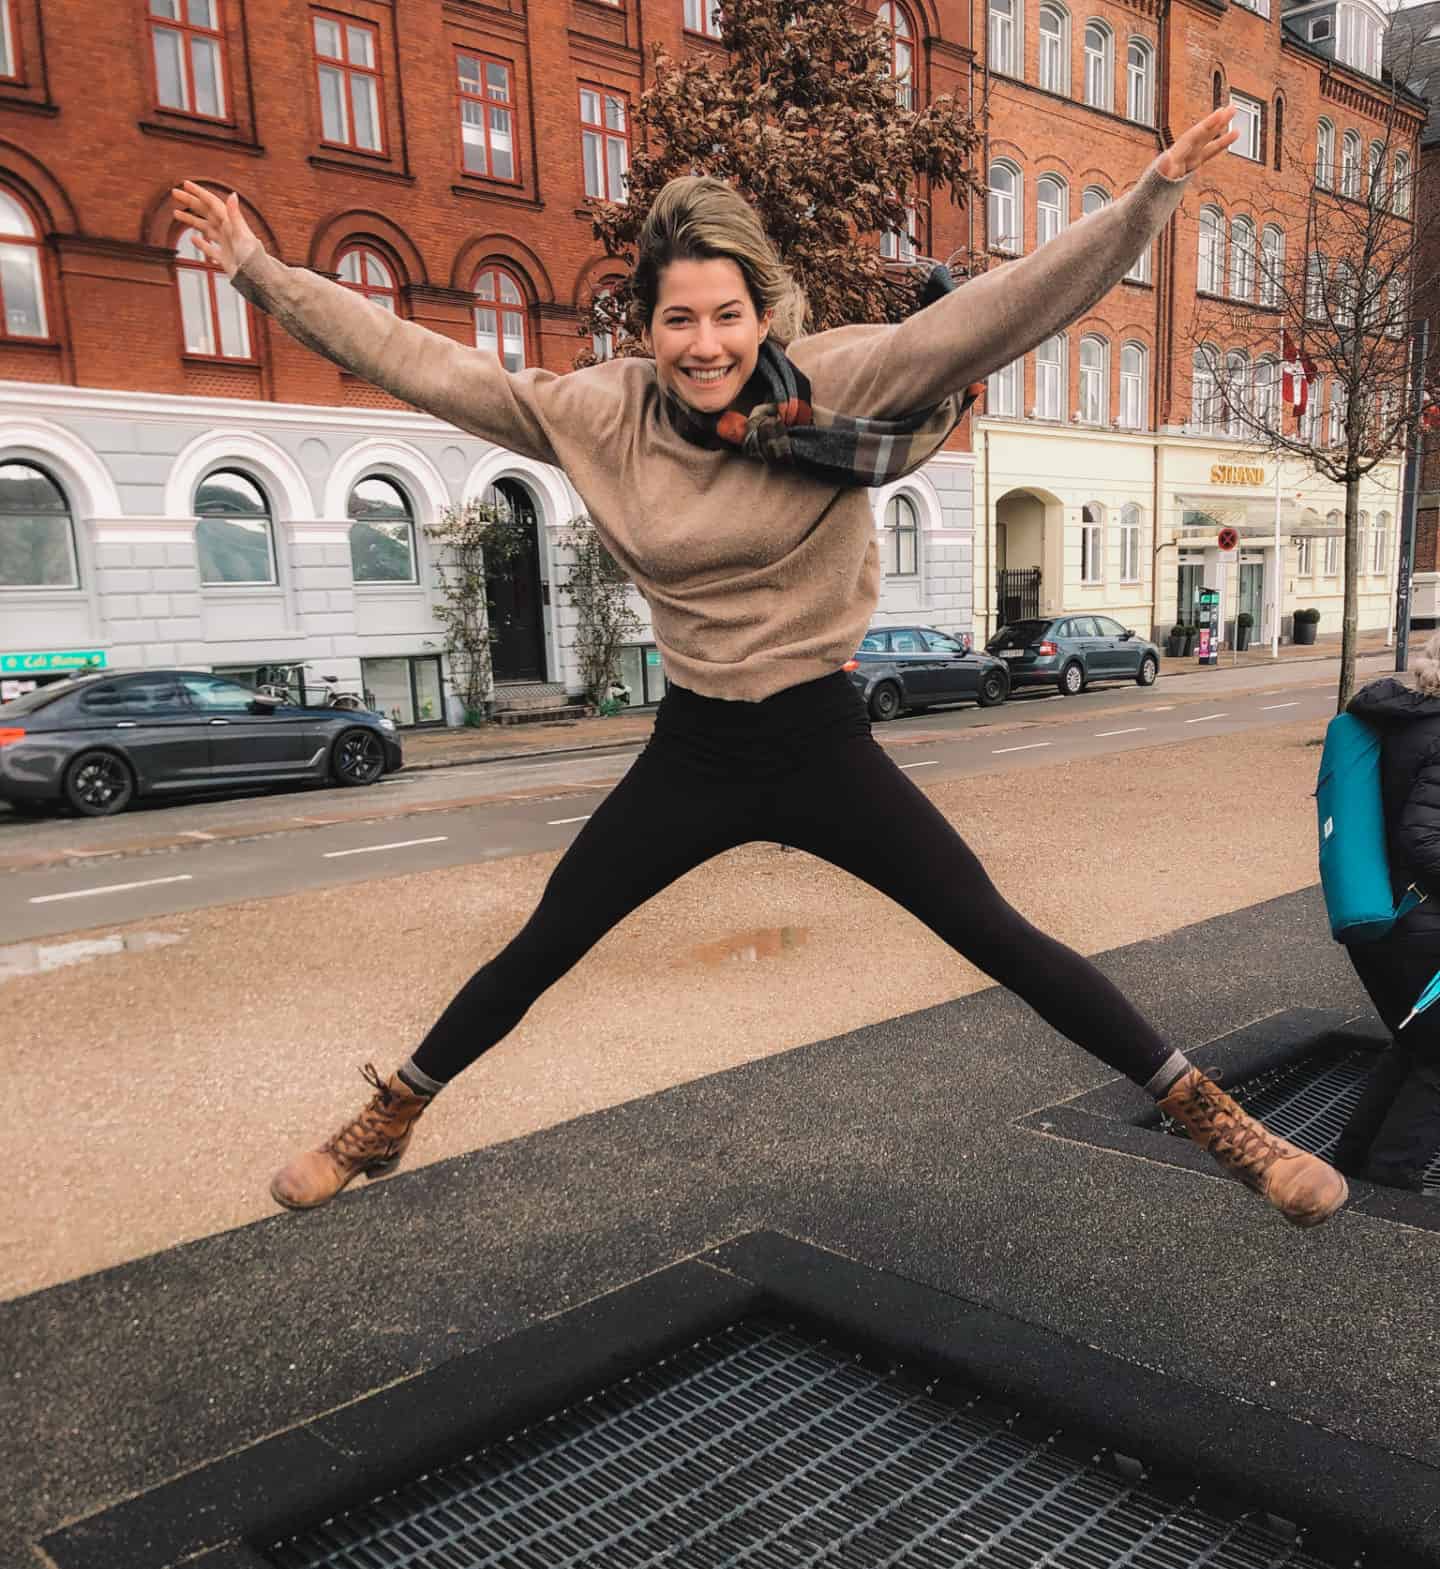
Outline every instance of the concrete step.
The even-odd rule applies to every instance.
[[[551,723],[559,721],[575,721],[589,716],[594,712],[588,704],[564,704],[556,706],[512,708],[497,710],[493,717],[497,724],[510,726],[537,723]]]

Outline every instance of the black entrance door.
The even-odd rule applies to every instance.
[[[545,680],[544,632],[536,507],[525,487],[513,480],[499,480],[485,499],[495,507],[506,509],[520,524],[524,544],[519,554],[499,566],[489,577],[492,623],[497,635],[492,647],[493,676],[497,683]]]

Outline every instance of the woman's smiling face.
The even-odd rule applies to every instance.
[[[755,369],[760,347],[770,329],[771,313],[758,318],[739,265],[728,257],[673,261],[660,276],[659,297],[649,332],[660,383],[698,411],[717,413],[731,406]]]

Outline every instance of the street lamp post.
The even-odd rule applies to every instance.
[[[1424,370],[1427,362],[1429,327],[1428,319],[1421,319],[1411,325],[1411,399],[1410,442],[1406,452],[1396,596],[1396,671],[1403,673],[1407,668],[1411,604],[1411,594],[1422,441],[1420,415],[1424,393]]]

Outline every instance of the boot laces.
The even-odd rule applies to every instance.
[[[1217,1128],[1210,1146],[1212,1152],[1226,1155],[1237,1167],[1258,1177],[1263,1175],[1276,1160],[1285,1158],[1288,1153],[1280,1141],[1260,1124],[1243,1113]]]
[[[377,1146],[389,1147],[396,1142],[386,1114],[395,1097],[372,1064],[367,1063],[361,1074],[376,1092],[364,1109],[326,1142],[322,1149],[345,1160],[353,1160],[377,1154]]]

